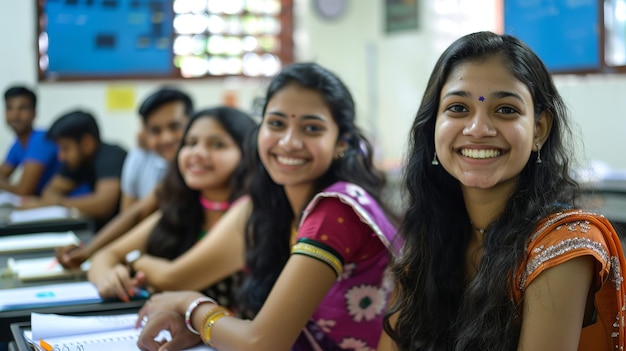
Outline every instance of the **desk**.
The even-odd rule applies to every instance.
[[[82,219],[67,219],[69,220],[46,221],[38,222],[3,225],[0,224],[0,236],[9,235],[14,235],[34,233],[45,232],[64,232],[70,230],[78,231],[79,230],[87,230],[93,233],[95,230],[95,225],[92,220]]]
[[[16,340],[12,333],[12,325],[18,323],[25,325],[30,326],[30,312],[63,314],[74,315],[106,315],[132,313],[137,313],[145,301],[145,299],[138,299],[132,300],[128,303],[120,301],[108,301],[97,303],[84,304],[76,305],[58,306],[43,308],[39,308],[31,310],[24,310],[0,311],[0,342],[7,342]]]
[[[132,300],[128,303],[117,300],[108,300],[103,302],[93,303],[77,303],[60,306],[40,307],[33,309],[19,309],[0,311],[0,344],[12,340],[10,329],[11,323],[26,322],[30,322],[30,313],[33,312],[82,315],[80,314],[109,314],[130,313],[137,312],[145,302],[145,298],[141,298]],[[71,281],[81,281],[85,279],[83,276],[77,276],[69,279],[64,279],[35,281],[26,283],[22,282],[13,275],[5,275],[0,276],[0,289],[14,288],[66,282]],[[9,257],[13,257],[17,259],[24,258],[33,258],[54,255],[53,250],[42,250],[44,251],[0,254],[0,270],[4,270],[7,266],[7,261]],[[84,229],[75,231],[78,237],[83,241],[89,241],[94,231]]]
[[[75,302],[64,305],[45,306],[33,308],[24,308],[0,311],[0,342],[7,342],[13,340],[10,331],[10,325],[14,323],[25,322],[30,322],[30,316],[32,312],[47,313],[81,315],[106,314],[135,313],[141,308],[146,300],[146,297],[132,299],[130,302],[124,302],[117,299],[107,299],[101,302],[97,302],[79,303]]]
[[[28,344],[23,336],[24,331],[30,328],[30,322],[20,322],[18,323],[14,323],[10,325],[10,329],[14,342],[9,344],[9,351],[31,351],[33,350]]]
[[[24,336],[24,331],[29,331],[31,327],[30,321],[26,322],[22,322],[12,323],[10,326],[10,330],[13,340],[9,345],[9,347],[13,347],[13,351],[33,351],[33,348],[29,345]],[[131,313],[135,313],[136,311],[117,310],[115,311],[93,312],[89,314],[90,316],[101,315],[113,315]]]
[[[39,209],[25,210],[20,210],[21,217],[25,217],[27,212],[35,211],[37,214],[30,213],[29,216],[36,216],[40,215],[50,219],[40,220],[26,221],[26,218],[21,218],[20,222],[15,223],[11,221],[13,215],[16,215],[13,212],[18,210],[11,207],[0,206],[0,236],[18,234],[27,234],[45,232],[64,232],[70,230],[88,230],[95,231],[95,222],[91,219],[81,216],[76,209],[67,209],[59,206],[43,207]],[[59,209],[63,210],[61,213]]]
[[[14,277],[6,274],[5,270],[7,267],[7,260],[12,257],[16,259],[24,259],[54,256],[54,250],[41,250],[43,251],[11,253],[0,253],[0,289],[14,288],[17,287],[43,284],[40,282],[24,284]],[[82,242],[86,242],[90,241],[94,234],[92,230],[88,229],[82,229],[80,230],[73,230],[76,235]]]

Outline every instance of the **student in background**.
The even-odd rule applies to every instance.
[[[138,201],[152,194],[155,187],[160,181],[164,174],[168,163],[173,160],[180,142],[184,128],[193,110],[192,100],[185,92],[172,88],[161,88],[146,98],[142,103],[138,111],[142,121],[142,127],[138,135],[138,141],[139,147],[130,151],[124,163],[122,174],[122,197],[120,209],[122,212]]]
[[[624,300],[626,291],[623,276],[626,265],[618,236],[605,218],[576,208],[578,186],[571,177],[572,140],[567,109],[545,66],[530,48],[512,36],[480,31],[460,38],[446,49],[435,65],[412,128],[404,178],[410,201],[401,232],[405,242],[403,253],[393,267],[397,288],[385,327],[391,338],[383,337],[378,350],[571,350],[620,350],[624,348]]]
[[[129,151],[125,160],[124,165],[122,170],[121,183],[122,194],[120,206],[120,212],[122,213],[141,200],[150,197],[153,193],[155,188],[162,178],[169,162],[160,156],[155,152],[147,147],[146,136],[146,130],[142,127],[137,134],[137,146]]]
[[[206,245],[212,257],[211,262],[195,273],[198,278],[208,275],[224,275],[245,267],[246,279],[238,295],[237,311],[255,316],[251,321],[231,317],[229,311],[196,291],[155,294],[143,307],[139,315],[149,317],[138,342],[141,350],[181,349],[205,341],[220,350],[300,350],[373,349],[377,344],[390,288],[383,283],[395,231],[379,201],[385,176],[372,166],[372,147],[355,125],[355,107],[349,91],[335,75],[317,64],[295,64],[285,68],[272,79],[267,91],[262,121],[254,140],[250,196],[236,203],[216,225]],[[169,329],[173,338],[171,342],[158,343],[153,340],[161,329]]]
[[[10,148],[5,160],[0,167],[0,190],[5,190],[18,195],[39,195],[49,180],[54,176],[60,165],[57,158],[57,149],[54,143],[46,139],[46,131],[33,129],[33,122],[36,116],[36,96],[30,89],[20,86],[15,86],[7,89],[4,94],[5,108],[5,116],[7,124],[15,133],[16,139]],[[22,167],[21,179],[12,185],[9,179],[18,166]]]
[[[81,246],[70,245],[56,249],[57,260],[66,268],[75,268],[79,266],[101,248],[130,230],[141,221],[158,209],[158,203],[155,187],[164,175],[168,164],[174,159],[182,137],[183,130],[193,110],[193,104],[191,98],[181,90],[164,87],[150,94],[139,107],[138,112],[142,120],[142,126],[139,137],[140,143],[140,148],[131,150],[127,156],[122,171],[121,183],[122,195],[120,213],[111,220],[87,243]],[[142,140],[146,145],[141,146]]]
[[[159,211],[150,216],[129,232],[94,254],[88,277],[96,286],[102,297],[118,297],[126,301],[133,296],[135,289],[146,284],[157,291],[185,289],[203,290],[212,285],[206,292],[219,295],[223,303],[230,306],[232,290],[238,286],[237,275],[223,281],[224,276],[198,275],[199,271],[210,264],[209,249],[205,244],[211,236],[211,230],[233,202],[243,194],[246,166],[242,159],[245,141],[255,127],[254,121],[245,113],[229,107],[218,107],[200,111],[192,117],[186,129],[178,153],[158,191]]]
[[[54,141],[58,147],[58,158],[62,163],[62,167],[44,189],[40,198],[25,198],[23,204],[24,208],[58,205],[77,209],[84,215],[95,220],[96,224],[100,226],[116,214],[119,207],[120,195],[120,181],[121,171],[126,154],[125,150],[118,146],[105,143],[101,141],[98,125],[94,117],[87,112],[76,110],[63,115],[52,124],[47,134],[47,138]],[[68,197],[80,184],[87,184],[91,192],[80,196]]]

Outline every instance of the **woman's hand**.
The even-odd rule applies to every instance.
[[[84,247],[72,244],[62,247],[56,248],[55,252],[58,262],[65,268],[79,268],[83,262],[85,262],[89,257],[89,255]]]
[[[134,296],[137,289],[142,285],[145,280],[145,275],[138,271],[134,278],[130,276],[130,268],[122,264],[116,264],[99,279],[94,282],[101,297],[106,298],[117,297],[123,301],[127,302]]]
[[[145,351],[174,351],[186,349],[198,344],[202,341],[199,336],[190,332],[185,325],[184,316],[173,311],[158,311],[150,315],[142,330],[137,343],[138,348]],[[161,340],[155,339],[163,329],[170,332],[172,338],[171,341]]]
[[[188,330],[184,320],[186,311],[190,303],[196,299],[205,296],[197,292],[189,291],[182,291],[178,292],[167,292],[155,294],[146,302],[139,312],[136,326],[139,327],[142,323],[144,326],[137,344],[140,349],[152,351],[159,350],[178,350],[190,347],[197,344],[201,341],[200,337]],[[159,340],[155,340],[161,330],[168,330],[173,338],[170,342],[164,342]]]
[[[199,292],[191,291],[177,291],[175,292],[166,292],[154,294],[151,297],[143,306],[139,312],[138,317],[138,327],[142,320],[150,320],[153,314],[166,311],[176,313],[182,316],[184,316],[189,305],[192,302],[197,298],[205,296]]]

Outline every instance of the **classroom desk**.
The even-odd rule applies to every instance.
[[[9,344],[9,351],[33,351],[33,347],[30,347],[23,336],[24,331],[30,328],[30,322],[20,322],[18,323],[14,323],[10,325],[10,329],[14,341]]]
[[[73,218],[17,223],[10,223],[9,219],[12,209],[4,207],[0,207],[0,236],[9,235],[14,235],[44,232],[62,232],[70,230],[78,231],[81,230],[87,230],[95,233],[95,224],[93,220],[86,218]]]
[[[7,262],[9,258],[22,259],[35,258],[55,255],[53,250],[43,250],[41,251],[13,253],[0,253],[0,289],[14,288],[16,287],[33,285],[33,283],[27,284],[22,283],[14,277],[7,274],[6,270],[7,266]],[[83,242],[87,242],[91,240],[94,234],[93,229],[78,229],[80,230],[73,230],[77,237]],[[35,285],[39,285],[42,283],[34,283]],[[56,231],[50,230],[52,232]]]
[[[40,307],[32,309],[20,309],[0,311],[0,343],[11,341],[10,325],[13,323],[24,322],[30,322],[30,312],[69,314],[81,315],[82,314],[112,314],[137,312],[145,301],[145,298],[132,300],[128,303],[117,300],[109,300],[102,302],[94,303],[71,304],[60,306],[44,307]],[[51,250],[44,250],[42,251],[32,252],[0,254],[0,270],[6,274],[0,275],[0,289],[14,288],[75,281],[81,281],[85,280],[85,276],[77,276],[67,279],[42,280],[25,283],[21,281],[14,276],[6,273],[7,261],[10,256],[17,259],[24,258],[33,258],[49,256],[55,253]],[[93,235],[93,231],[86,229],[74,231],[81,241],[89,241]]]
[[[30,325],[30,312],[63,314],[70,315],[106,315],[132,313],[137,313],[145,301],[145,299],[137,299],[129,302],[115,301],[108,301],[97,303],[82,304],[62,306],[58,306],[28,310],[0,311],[0,342],[10,342],[15,340],[11,331],[11,325],[18,323],[23,324]]]

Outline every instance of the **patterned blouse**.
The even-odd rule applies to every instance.
[[[626,265],[620,239],[608,220],[600,215],[578,210],[570,210],[557,213],[540,223],[537,230],[530,238],[527,248],[527,259],[517,272],[518,285],[514,292],[515,302],[520,302],[524,291],[537,276],[545,270],[577,257],[588,255],[596,260],[596,273],[594,278],[595,292],[594,302],[596,311],[594,317],[583,326],[578,351],[623,350],[625,345],[624,336],[624,315],[626,292],[626,285],[622,284],[624,271]]]
[[[294,346],[292,350],[375,350],[382,331],[382,320],[392,286],[386,275],[386,270],[390,256],[390,252],[397,244],[393,243],[396,231],[374,199],[361,188],[353,184],[340,182],[335,184],[316,196],[307,207],[298,230],[296,241],[291,253],[309,256],[328,264],[337,274],[337,279],[315,312],[312,318]]]

